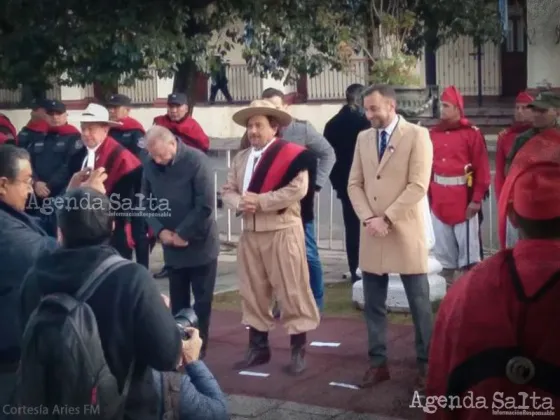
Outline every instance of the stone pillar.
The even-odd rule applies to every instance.
[[[428,262],[428,278],[430,286],[430,300],[433,302],[440,300],[445,296],[446,290],[446,282],[444,278],[438,274],[442,271],[442,267],[438,260],[431,254],[436,241],[431,218],[429,205],[427,197],[423,198],[425,233],[429,251]],[[398,274],[390,274],[387,301],[387,306],[391,311],[409,312],[409,308],[403,284]],[[354,284],[352,298],[354,304],[363,309],[364,300],[362,279]]]

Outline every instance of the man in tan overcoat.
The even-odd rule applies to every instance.
[[[242,309],[243,323],[249,326],[249,348],[245,359],[235,365],[236,369],[244,369],[269,362],[271,356],[267,333],[274,328],[275,323],[272,311],[272,295],[276,296],[282,309],[281,320],[290,336],[291,362],[286,368],[286,373],[299,374],[305,369],[305,355],[306,333],[317,328],[320,317],[309,283],[309,274],[306,258],[305,239],[301,214],[301,202],[313,197],[313,190],[309,184],[309,168],[315,165],[314,156],[303,147],[277,138],[278,129],[291,123],[291,116],[266,100],[256,100],[248,107],[237,112],[233,117],[234,122],[246,128],[251,147],[239,152],[234,158],[222,196],[224,203],[243,218],[243,229],[238,246],[238,270]]]
[[[423,387],[428,359],[428,350],[433,323],[427,274],[428,251],[426,242],[422,201],[426,196],[431,174],[433,155],[432,146],[427,129],[408,122],[396,113],[396,95],[393,89],[384,84],[366,89],[363,94],[366,115],[373,128],[361,132],[358,137],[348,185],[349,198],[362,224],[360,236],[360,267],[363,273],[364,309],[368,333],[370,366],[363,377],[362,388],[371,387],[390,378],[386,350],[386,301],[388,290],[388,273],[400,274],[408,300],[415,328],[417,361],[419,369],[418,387]]]

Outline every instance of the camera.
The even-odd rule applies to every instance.
[[[194,328],[198,328],[198,318],[196,314],[192,308],[182,308],[174,317],[181,335],[182,340],[187,340],[191,338],[189,333],[185,329],[190,327]]]

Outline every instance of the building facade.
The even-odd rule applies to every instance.
[[[522,89],[543,87],[560,88],[560,22],[560,2],[553,0],[509,0],[508,15],[508,32],[505,42],[501,45],[487,44],[482,47],[481,70],[482,93],[485,97],[498,98],[512,98]],[[338,108],[347,86],[352,83],[367,84],[367,61],[359,56],[353,59],[350,68],[344,71],[329,70],[313,78],[304,77],[295,86],[284,86],[282,82],[271,79],[263,79],[248,72],[239,47],[231,51],[226,58],[228,63],[227,72],[229,88],[235,103],[226,110],[218,110],[220,103],[225,103],[225,99],[220,92],[211,113],[222,112],[226,121],[236,104],[245,103],[259,96],[263,89],[269,87],[281,88],[287,93],[294,93],[301,105],[327,106],[336,105],[333,110]],[[444,86],[454,84],[467,97],[477,97],[479,84],[477,52],[471,39],[464,37],[442,46],[433,55],[422,57],[417,64],[418,74],[425,86],[433,85]],[[131,97],[136,106],[134,112],[142,115],[145,124],[151,124],[150,118],[162,112],[166,97],[173,89],[172,79],[159,79],[154,71],[152,79],[136,81],[133,87],[121,87],[119,91]],[[84,87],[58,87],[48,92],[49,97],[60,99],[66,103],[69,109],[82,109],[94,96],[94,86]],[[11,109],[18,108],[22,91],[0,90],[0,103],[5,113],[15,120],[16,125],[22,125],[29,111]],[[198,98],[197,111],[198,118],[206,119],[199,113],[211,108],[203,106],[209,97],[210,83],[205,76],[199,78],[204,94]],[[234,135],[235,128],[224,126],[215,133]],[[209,116],[209,122],[215,120],[213,116]],[[328,120],[334,111],[327,114]],[[308,117],[306,112],[300,117]]]

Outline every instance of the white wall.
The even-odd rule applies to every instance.
[[[560,1],[556,0],[527,0],[527,19],[528,31],[527,29],[528,43],[527,57],[528,65],[528,87],[533,88],[544,85],[549,84],[553,87],[560,87],[560,43],[555,42],[560,35],[557,31],[560,26]]]
[[[243,106],[222,106],[216,105],[209,107],[205,106],[195,107],[193,116],[207,133],[209,137],[218,138],[230,138],[243,136],[244,130],[232,121],[232,115]],[[310,121],[318,131],[322,132],[327,121],[338,112],[343,103],[329,103],[327,104],[308,104],[294,105],[289,109],[294,117]],[[154,117],[165,113],[167,111],[163,108],[133,108],[131,116],[140,121],[145,128],[149,128],[152,124]],[[2,110],[2,113],[8,116],[18,131],[29,121],[30,110]],[[69,122],[72,123],[73,116],[75,116],[79,111],[69,111]]]

